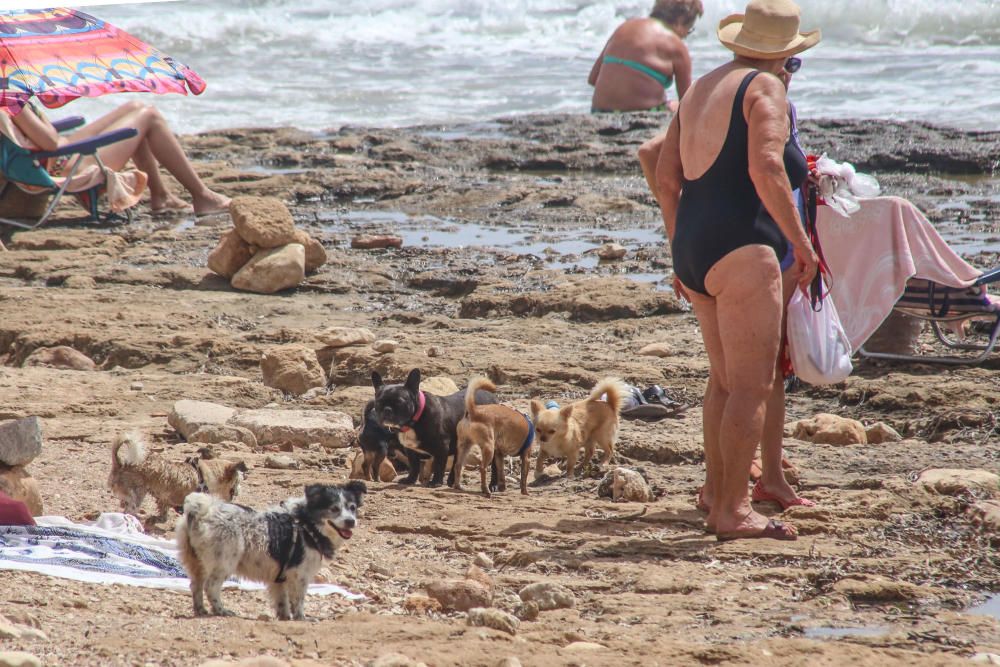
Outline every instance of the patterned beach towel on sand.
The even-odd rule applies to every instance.
[[[182,591],[190,591],[190,583],[183,568],[177,559],[177,550],[174,542],[149,536],[136,531],[133,522],[127,520],[126,515],[102,514],[97,523],[102,526],[77,524],[58,516],[36,517],[37,526],[0,526],[0,569],[30,571],[56,577],[99,584],[119,584]],[[361,599],[365,597],[333,584],[312,584],[307,593],[314,595],[341,595],[349,599]],[[255,582],[232,580],[226,586],[249,590],[263,590],[264,586]]]

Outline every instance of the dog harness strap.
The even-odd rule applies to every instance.
[[[413,425],[419,421],[423,413],[426,406],[426,398],[423,391],[418,391],[418,408],[407,425],[401,427],[400,430],[404,432],[409,431]]]
[[[518,456],[522,456],[532,444],[535,436],[535,426],[534,424],[528,415],[522,412],[522,416],[526,419],[528,426],[528,433],[524,443],[517,453]]]
[[[187,461],[194,469],[196,473],[198,481],[196,488],[196,492],[203,493],[208,493],[209,490],[205,481],[203,472],[200,466],[199,458],[189,458]]]
[[[293,521],[292,525],[293,533],[292,538],[289,542],[289,549],[282,557],[280,561],[280,568],[275,580],[276,583],[282,583],[286,581],[285,573],[292,558],[296,547],[303,538],[299,530],[299,525],[298,521]]]
[[[328,559],[333,557],[334,551],[332,542],[316,528],[313,524],[305,522],[301,524],[303,538],[306,544],[320,552],[322,556]]]

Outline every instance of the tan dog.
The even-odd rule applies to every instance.
[[[576,476],[575,466],[580,447],[585,447],[584,462],[589,463],[598,445],[603,451],[602,466],[610,460],[617,437],[620,411],[626,391],[619,379],[607,378],[598,382],[588,398],[559,408],[546,409],[542,401],[532,400],[531,407],[539,443],[539,450],[534,477],[538,479],[541,474],[545,459],[549,457],[565,458],[567,462],[567,477]],[[606,401],[599,400],[606,393]]]
[[[182,463],[168,461],[147,451],[147,445],[138,433],[119,434],[112,446],[112,466],[107,485],[120,500],[124,512],[137,515],[146,495],[151,494],[155,498],[159,514],[156,518],[164,518],[170,509],[182,506],[187,495],[200,490],[209,493],[229,502],[238,494],[240,482],[247,471],[246,463],[193,457]]]
[[[526,416],[509,407],[497,404],[477,405],[474,399],[478,390],[493,392],[497,389],[491,381],[483,377],[478,377],[471,380],[466,393],[464,416],[457,426],[456,476],[453,485],[455,489],[461,489],[461,473],[472,445],[478,445],[481,452],[479,467],[482,493],[489,497],[492,491],[506,491],[504,464],[506,456],[517,456],[521,458],[521,493],[527,495],[527,482],[528,460],[533,442],[533,425]],[[491,483],[487,486],[486,471],[487,463],[492,463]]]

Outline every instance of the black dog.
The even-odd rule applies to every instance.
[[[390,462],[397,470],[401,468],[408,472],[411,470],[408,451],[402,447],[397,434],[381,425],[374,411],[375,402],[373,398],[366,404],[362,417],[362,426],[358,436],[358,443],[364,455],[362,470],[363,479],[371,481],[378,481],[378,475],[383,461],[388,457]],[[429,455],[417,453],[419,460],[429,459]]]
[[[444,483],[444,474],[449,456],[455,456],[457,443],[457,425],[464,415],[465,389],[444,397],[423,392],[419,389],[421,377],[419,369],[412,369],[404,384],[385,385],[377,372],[372,372],[372,382],[376,392],[373,409],[374,416],[381,426],[396,434],[408,457],[409,473],[402,483],[407,484],[415,483],[419,474],[421,454],[433,456],[432,476],[428,486],[435,487]],[[493,393],[479,390],[476,395],[476,403],[480,405],[498,403]],[[449,486],[453,483],[455,472],[454,467],[448,477]]]

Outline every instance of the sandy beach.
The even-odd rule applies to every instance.
[[[411,368],[463,384],[475,374],[493,377],[503,401],[524,410],[531,398],[575,400],[609,374],[641,387],[656,384],[692,407],[682,418],[650,423],[623,420],[614,463],[643,468],[660,496],[652,503],[614,503],[597,495],[602,470],[577,480],[558,479],[484,499],[470,469],[463,492],[373,482],[354,537],[327,569],[332,581],[367,597],[359,603],[335,597],[308,597],[305,622],[275,622],[263,593],[224,592],[237,618],[193,618],[189,594],[88,584],[4,570],[3,615],[41,628],[44,638],[3,639],[2,650],[25,650],[50,665],[185,665],[270,654],[296,665],[365,665],[392,652],[429,665],[489,666],[514,656],[524,665],[848,664],[965,665],[975,654],[1000,654],[1000,618],[966,611],[1000,592],[1000,527],[981,520],[992,508],[987,490],[939,492],[915,480],[929,468],[1000,471],[997,407],[1000,355],[974,368],[859,362],[848,382],[826,387],[797,386],[789,395],[788,422],[827,413],[892,427],[904,440],[879,444],[833,445],[786,438],[787,455],[800,472],[799,492],[818,503],[782,513],[803,535],[795,542],[745,540],[721,544],[705,533],[693,501],[703,479],[700,403],[708,368],[695,317],[669,290],[670,262],[657,209],[639,172],[634,152],[662,124],[659,116],[526,115],[467,125],[374,129],[352,126],[323,134],[283,128],[236,129],[184,136],[182,142],[210,187],[228,195],[273,195],[288,204],[298,225],[323,242],[330,261],[296,290],[268,296],[238,292],[206,268],[206,257],[230,223],[227,219],[150,218],[111,227],[72,222],[80,213],[67,205],[46,228],[2,236],[10,252],[0,252],[0,420],[37,415],[43,420],[44,451],[31,465],[48,513],[83,522],[119,507],[106,485],[112,439],[123,429],[142,429],[165,457],[180,461],[195,451],[165,421],[176,400],[195,399],[236,407],[342,411],[359,423],[372,369],[400,382]],[[802,123],[802,144],[877,176],[885,193],[912,199],[968,261],[981,269],[1000,265],[1000,181],[995,174],[1000,132],[961,131],[916,123],[835,120]],[[464,612],[427,611],[405,601],[435,580],[461,579],[480,552],[493,561],[494,607],[513,612],[527,583],[556,582],[572,591],[576,604],[521,621],[515,634],[468,625]],[[330,388],[300,399],[263,386],[259,358],[269,348],[294,342],[321,348],[315,332],[333,325],[363,327],[400,345],[389,355],[358,346],[320,355]],[[344,481],[353,451],[310,446],[280,453],[300,462],[294,471],[265,468],[271,450],[231,444],[221,450],[252,467],[238,501],[258,508],[297,494],[306,483]],[[70,345],[98,365],[88,372],[21,365],[35,349]],[[359,233],[399,233],[402,249],[354,250],[349,243]],[[624,261],[599,263],[594,251],[609,240],[628,248]],[[649,343],[663,343],[663,357],[638,355]],[[776,504],[758,508],[777,517]],[[155,527],[169,536],[172,521]]]

